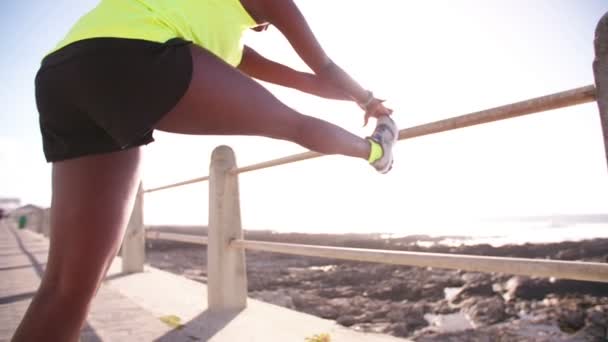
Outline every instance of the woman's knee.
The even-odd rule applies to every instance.
[[[56,281],[43,281],[37,293],[37,297],[44,302],[51,302],[62,306],[77,307],[81,308],[89,305],[95,295],[99,283],[84,280],[77,276],[59,277]]]
[[[306,146],[310,145],[314,130],[318,129],[318,123],[319,119],[299,113],[294,113],[291,117],[289,121],[285,126],[283,132],[285,135],[284,139],[288,140],[301,145]]]
[[[87,303],[92,299],[102,282],[104,278],[107,268],[107,263],[103,260],[93,260],[85,257],[78,260],[71,260],[61,263],[50,261],[39,290],[45,294],[50,295],[61,301],[70,300],[75,301],[82,304]]]

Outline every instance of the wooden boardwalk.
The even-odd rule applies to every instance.
[[[48,240],[39,235],[26,230],[19,230],[5,222],[0,224],[0,341],[8,341],[22,318],[38,286],[45,267],[48,249]],[[162,322],[149,312],[145,310],[125,296],[107,286],[103,286],[94,300],[91,311],[81,335],[81,341],[151,341],[170,332],[172,328]]]

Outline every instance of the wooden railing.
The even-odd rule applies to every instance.
[[[241,226],[238,175],[244,173],[320,157],[319,153],[307,152],[243,167],[237,167],[233,150],[226,146],[220,146],[213,151],[209,176],[197,178],[146,190],[140,189],[123,246],[123,268],[125,272],[142,272],[145,259],[145,238],[187,242],[207,245],[208,261],[208,297],[210,309],[230,309],[243,308],[246,304],[247,286],[244,249],[292,254],[425,267],[432,267],[487,272],[497,272],[533,276],[608,282],[608,264],[600,263],[445,254],[314,246],[244,240]],[[507,105],[404,129],[399,132],[399,139],[403,140],[516,117],[596,101],[599,108],[607,162],[608,158],[608,13],[600,21],[596,30],[595,48],[596,56],[593,65],[595,84]],[[208,238],[178,234],[155,232],[145,233],[143,222],[143,195],[203,181],[210,181]]]

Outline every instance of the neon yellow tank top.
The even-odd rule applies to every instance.
[[[54,51],[80,40],[91,38],[108,37],[139,39],[163,43],[173,38],[181,38],[192,42],[205,48],[233,66],[237,66],[241,61],[243,49],[241,38],[245,30],[257,25],[242,5],[239,0],[101,0],[97,7],[85,15],[75,24],[67,35],[57,46]]]

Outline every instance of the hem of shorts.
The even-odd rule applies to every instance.
[[[139,142],[130,144],[124,147],[118,147],[93,149],[86,151],[78,151],[69,153],[49,155],[45,155],[45,158],[48,163],[52,163],[65,161],[78,158],[96,155],[98,155],[116,152],[125,151],[130,149],[147,145],[155,141],[155,140],[151,134],[148,138],[142,139]]]

